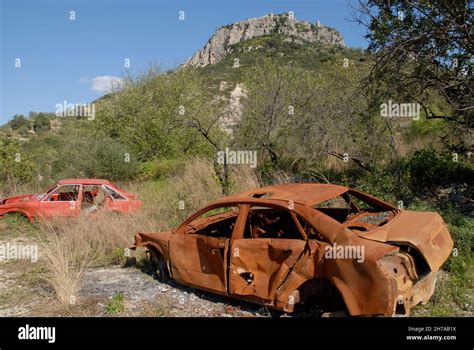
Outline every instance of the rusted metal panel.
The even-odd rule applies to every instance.
[[[283,282],[303,252],[306,242],[302,240],[286,239],[241,239],[233,241],[231,248],[229,279],[229,293],[243,296],[254,295],[268,301],[274,300],[276,290]]]
[[[170,241],[170,258],[171,270],[173,278],[180,282],[210,290],[214,290],[220,292],[227,292],[227,287],[226,277],[227,263],[226,258],[230,239],[211,237],[206,237],[194,234],[174,235]]]
[[[286,184],[275,186],[270,186],[242,192],[224,198],[225,201],[236,202],[239,200],[247,198],[257,198],[262,195],[266,196],[265,198],[274,200],[291,201],[311,206],[335,197],[348,191],[349,187],[327,184]]]
[[[395,242],[406,243],[418,249],[423,255],[430,267],[432,271],[437,271],[444,262],[449,256],[453,248],[453,244],[447,227],[440,215],[436,213],[424,212],[400,211],[400,214],[391,221],[388,225],[361,235],[362,237],[377,240],[383,242]]]

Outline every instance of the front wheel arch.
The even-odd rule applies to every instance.
[[[26,212],[18,210],[13,210],[11,211],[6,212],[3,214],[3,218],[4,217],[11,215],[9,216],[14,216],[16,215],[22,218],[27,220],[31,223],[33,222],[33,218],[29,216]]]
[[[151,246],[147,246],[147,251],[149,255],[150,261],[153,268],[153,274],[156,279],[161,282],[165,282],[170,279],[170,275],[166,260],[165,259],[159,250]]]

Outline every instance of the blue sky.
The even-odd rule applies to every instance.
[[[148,68],[151,64],[158,63],[165,69],[175,67],[203,46],[215,30],[223,25],[253,17],[259,17],[271,12],[278,13],[293,11],[297,19],[314,22],[320,20],[321,24],[331,26],[343,34],[347,47],[367,47],[363,29],[352,22],[347,0],[97,0],[0,0],[0,124],[6,123],[14,114],[26,114],[30,111],[54,111],[56,103],[88,103],[102,95],[112,77],[122,77],[125,73],[124,60],[129,57],[131,66],[128,70],[133,75]],[[179,11],[185,11],[185,21],[179,21]],[[70,20],[70,11],[75,11],[75,21]],[[17,57],[21,59],[21,67],[15,67]]]

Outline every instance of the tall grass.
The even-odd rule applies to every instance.
[[[63,221],[61,233],[58,232],[58,222],[53,225],[47,223],[42,226],[42,231],[43,236],[40,242],[41,248],[41,254],[47,269],[46,279],[54,290],[59,301],[63,304],[74,304],[79,294],[81,277],[85,269],[90,265],[92,254],[91,245],[88,241],[86,235],[77,234],[77,226],[68,226]],[[74,227],[74,229],[68,229],[68,227]]]
[[[79,298],[82,275],[88,267],[120,263],[125,260],[124,250],[133,244],[133,237],[136,232],[156,232],[176,226],[189,214],[221,196],[222,191],[214,171],[212,161],[200,158],[194,158],[187,161],[181,173],[160,181],[130,184],[123,187],[138,196],[143,202],[143,207],[138,213],[131,215],[122,215],[101,210],[91,215],[84,215],[77,218],[55,219],[39,223],[39,241],[41,245],[41,252],[47,268],[47,280],[53,289],[59,301],[64,304],[70,304],[72,300]],[[260,183],[252,168],[232,168],[232,184],[234,192],[256,187]]]

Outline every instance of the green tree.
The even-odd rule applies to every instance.
[[[10,122],[8,123],[13,130],[17,130],[21,128],[25,128],[28,130],[30,127],[30,121],[22,115],[15,114]]]
[[[105,137],[86,137],[83,134],[82,137],[75,137],[68,140],[63,151],[59,153],[51,165],[52,177],[56,179],[72,177],[103,178],[110,180],[128,180],[133,178],[138,174],[140,169],[136,158],[132,152],[115,140]]]
[[[46,115],[42,113],[39,113],[34,117],[33,122],[33,129],[36,133],[40,133],[47,132],[51,130],[51,123],[50,118]]]
[[[416,100],[423,108],[428,118],[439,118],[456,122],[467,128],[474,128],[474,99],[472,74],[473,64],[472,57],[474,46],[472,38],[473,18],[472,2],[468,0],[451,1],[437,0],[416,0],[412,1],[398,0],[360,0],[358,11],[355,16],[357,21],[367,27],[367,38],[370,42],[369,51],[376,54],[376,63],[367,81],[378,97],[385,96],[389,98],[397,96],[407,102]],[[450,107],[446,111],[437,111],[432,109],[433,95],[442,97]]]
[[[184,154],[200,153],[208,147],[192,128],[182,128],[182,116],[200,114],[198,109],[202,105],[199,101],[203,99],[202,86],[197,75],[190,71],[180,70],[176,72],[163,74],[157,69],[153,68],[135,78],[126,77],[123,90],[116,92],[106,99],[99,102],[97,109],[97,116],[94,123],[98,132],[103,132],[109,137],[118,139],[123,144],[130,148],[140,161],[166,157],[172,158]]]
[[[0,184],[4,186],[8,185],[13,187],[15,184],[26,183],[34,179],[35,171],[35,165],[26,153],[22,151],[20,145],[15,141],[7,139],[0,139]]]
[[[283,66],[270,60],[262,61],[247,72],[244,82],[248,96],[244,101],[244,111],[242,121],[236,135],[236,142],[244,147],[256,148],[260,152],[259,163],[269,162],[275,168],[281,168],[291,171],[300,172],[318,165],[327,165],[328,158],[347,160],[368,171],[374,163],[381,158],[387,147],[386,127],[381,118],[367,112],[367,101],[357,88],[366,73],[364,69],[351,63],[345,67],[342,56],[339,61],[330,65],[326,71],[316,75],[312,72],[291,65]]]

